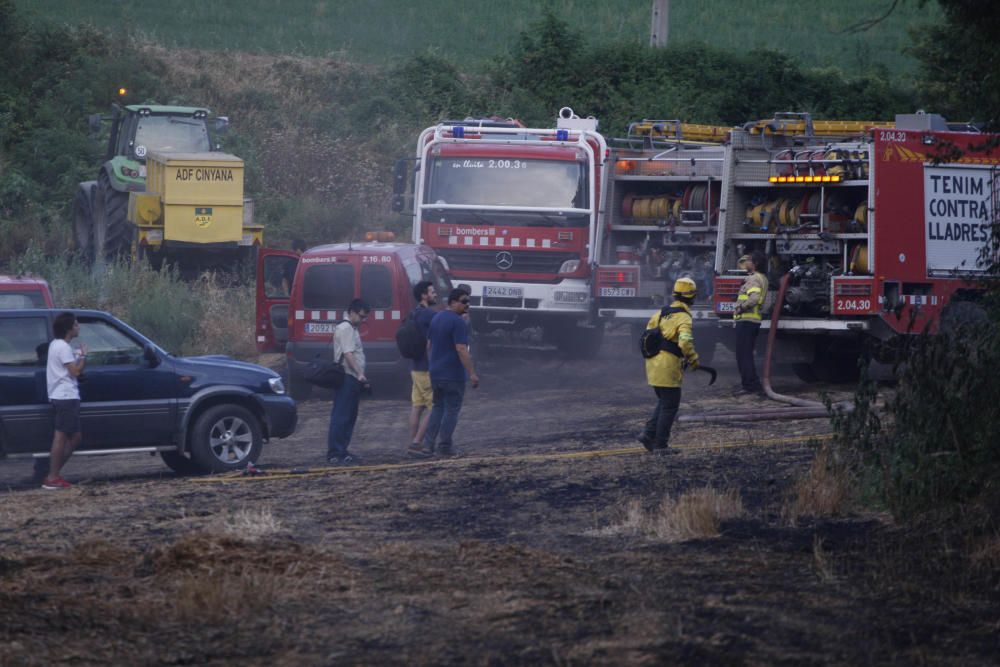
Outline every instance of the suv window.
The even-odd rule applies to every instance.
[[[305,272],[303,283],[303,307],[307,309],[346,309],[354,297],[354,265],[342,264],[318,265],[309,267]]]
[[[361,274],[361,298],[367,302],[372,309],[383,309],[392,307],[392,280],[390,268],[385,265],[373,265],[362,265]]]
[[[0,365],[24,366],[41,365],[46,364],[49,335],[47,320],[41,317],[21,318],[0,319]]]
[[[89,320],[80,318],[80,340],[89,347],[88,356],[88,364],[92,366],[99,365],[133,365],[141,363],[143,359],[143,348],[139,343],[109,323],[101,320]]]
[[[47,306],[40,290],[25,290],[23,291],[6,291],[0,292],[0,309],[42,308]]]

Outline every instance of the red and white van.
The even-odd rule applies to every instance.
[[[29,277],[0,275],[0,309],[51,308],[55,307],[48,283],[44,279]]]
[[[397,350],[394,334],[416,304],[411,290],[421,280],[432,280],[442,300],[452,288],[445,264],[429,246],[386,242],[366,242],[355,244],[342,243],[314,247],[299,255],[291,251],[263,249],[258,257],[256,339],[259,352],[285,350],[288,367],[288,388],[294,398],[306,398],[312,387],[301,378],[301,370],[318,354],[332,358],[332,335],[335,325],[346,318],[346,309],[353,298],[362,298],[371,306],[371,314],[360,330],[369,372],[403,371],[408,368]]]

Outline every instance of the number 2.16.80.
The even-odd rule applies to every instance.
[[[492,159],[488,161],[488,168],[495,169],[527,169],[527,162],[519,160]]]

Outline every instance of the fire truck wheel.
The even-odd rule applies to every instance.
[[[570,358],[577,359],[588,359],[596,357],[600,351],[603,341],[605,327],[603,322],[593,327],[577,326],[567,331],[556,343],[561,353]]]
[[[984,308],[978,303],[970,301],[951,301],[944,309],[940,317],[940,329],[942,333],[955,333],[963,327],[972,326],[988,322],[989,318]]]

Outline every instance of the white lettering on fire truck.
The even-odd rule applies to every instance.
[[[489,228],[483,227],[473,227],[469,228],[455,227],[455,235],[470,236],[492,236],[496,234],[496,228],[490,227]]]

